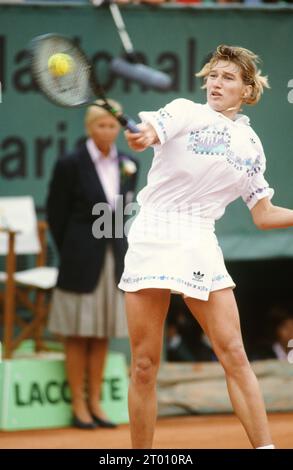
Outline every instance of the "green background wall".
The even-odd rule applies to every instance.
[[[29,5],[15,6],[0,6],[0,77],[2,84],[2,103],[0,107],[0,196],[32,194],[40,211],[44,207],[47,191],[47,186],[55,159],[62,152],[72,149],[78,139],[83,136],[83,119],[84,109],[69,110],[56,107],[39,94],[32,82],[29,69],[28,44],[34,36],[50,32],[61,33],[71,37],[78,37],[82,46],[94,61],[110,96],[122,102],[127,112],[135,117],[139,111],[156,109],[179,95],[203,103],[205,94],[200,90],[200,84],[193,76],[193,72],[199,69],[205,56],[220,43],[240,45],[253,50],[263,58],[262,72],[269,75],[272,90],[266,92],[258,107],[244,109],[251,118],[253,126],[263,142],[267,158],[267,179],[277,192],[272,202],[293,208],[292,178],[293,174],[293,135],[292,131],[293,113],[293,8],[270,8],[258,9],[196,8],[133,6],[121,8],[128,30],[137,50],[142,53],[148,65],[170,72],[173,78],[173,90],[166,93],[144,90],[138,84],[131,84],[111,76],[107,65],[110,58],[122,53],[122,45],[107,7],[93,9],[89,4],[72,6],[47,5],[42,7]],[[226,258],[232,260],[293,255],[293,234],[292,229],[261,233],[253,226],[249,213],[243,202],[239,200],[228,208],[224,217],[217,225],[217,230]],[[142,165],[139,183],[140,188],[145,182],[146,174],[151,162],[151,150],[139,155]],[[127,149],[126,144],[121,136],[120,147]]]

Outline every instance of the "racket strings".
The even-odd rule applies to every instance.
[[[69,41],[63,38],[58,38],[54,37],[47,37],[37,44],[33,58],[33,66],[36,80],[41,90],[48,96],[60,105],[69,106],[77,106],[89,100],[91,94],[89,82],[90,75],[89,64],[77,47]],[[58,53],[67,54],[73,62],[72,70],[65,74],[59,76],[51,73],[48,63],[51,57]]]
[[[138,132],[135,122],[114,108],[108,103],[103,90],[92,70],[90,63],[81,48],[74,42],[62,36],[54,34],[49,34],[33,38],[31,61],[33,75],[41,91],[52,101],[56,104],[66,107],[72,107],[86,105],[96,105],[104,108],[119,121],[122,126],[127,128],[133,132]],[[65,72],[51,69],[50,64],[52,61],[53,55],[62,54],[69,56],[70,63]],[[94,101],[97,96],[100,98],[100,103]]]

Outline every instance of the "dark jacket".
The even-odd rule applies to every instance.
[[[127,238],[95,238],[92,233],[92,226],[98,216],[92,214],[93,206],[97,203],[107,201],[102,185],[85,144],[77,150],[65,157],[57,161],[50,184],[47,202],[47,214],[49,226],[60,256],[60,262],[57,286],[65,290],[80,293],[90,293],[96,288],[103,265],[107,243],[112,244],[115,261],[115,276],[118,283],[123,271],[124,259],[127,248]],[[123,163],[128,160],[134,161],[138,169],[138,164],[135,159],[123,153],[118,152],[120,170],[120,193],[123,197],[124,204],[129,202],[135,188],[138,172],[127,176],[122,171]],[[113,214],[113,230],[115,230],[115,214]]]

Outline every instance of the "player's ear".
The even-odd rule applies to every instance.
[[[252,90],[252,85],[246,85],[244,89],[242,97],[244,101],[245,100],[247,99],[251,96]]]

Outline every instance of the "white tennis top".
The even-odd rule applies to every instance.
[[[207,104],[197,104],[187,99],[177,99],[155,112],[140,112],[141,121],[150,123],[155,129],[161,143],[154,146],[154,156],[151,168],[148,174],[147,184],[139,193],[137,199],[139,204],[144,207],[181,209],[196,204],[200,206],[200,216],[217,220],[224,214],[227,205],[241,196],[250,210],[259,199],[266,197],[272,198],[274,190],[270,188],[264,177],[265,165],[265,157],[261,141],[250,126],[248,117],[244,115],[238,115],[232,120],[215,111]]]

